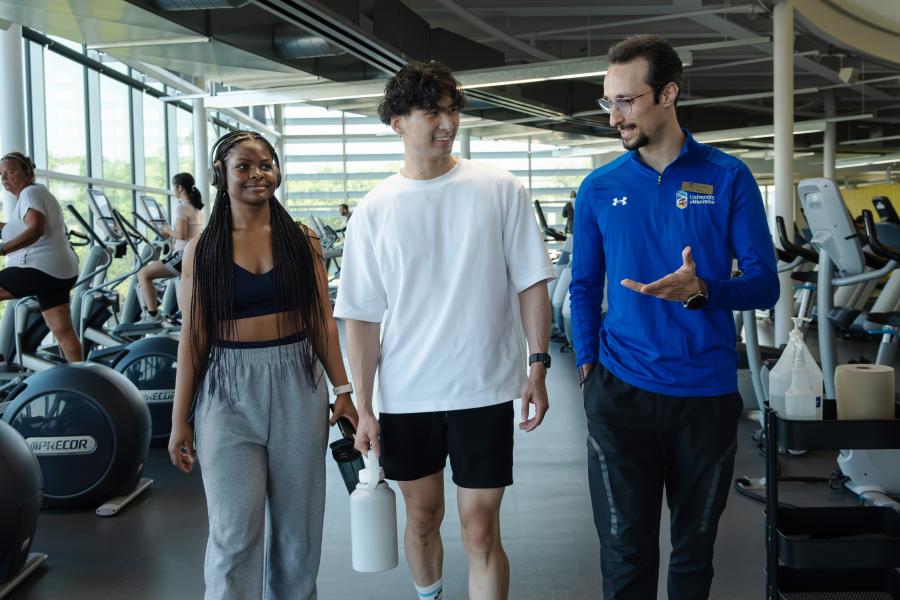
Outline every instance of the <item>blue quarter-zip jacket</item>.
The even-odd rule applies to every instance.
[[[685,130],[686,140],[677,159],[660,174],[642,161],[638,151],[632,151],[593,172],[584,180],[577,193],[572,278],[570,287],[573,334],[578,366],[599,361],[615,376],[640,389],[671,396],[716,396],[737,390],[736,334],[732,311],[771,308],[780,296],[776,260],[759,188],[747,166],[739,160],[712,147],[699,143]],[[709,302],[704,309],[692,311],[675,302],[639,294],[619,284],[625,278],[648,284],[677,270],[682,264],[682,249],[690,245],[698,274],[708,285]],[[607,280],[608,311],[601,321],[604,285]],[[740,276],[732,278],[733,258],[737,258]]]

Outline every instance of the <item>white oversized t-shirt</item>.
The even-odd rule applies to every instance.
[[[9,221],[2,229],[2,240],[7,243],[27,229],[24,218],[28,210],[32,209],[44,215],[44,230],[42,236],[33,244],[9,253],[7,257],[7,267],[24,267],[37,269],[59,279],[66,279],[78,276],[78,259],[68,242],[61,207],[56,199],[44,185],[34,183],[23,189],[20,193]]]
[[[431,180],[411,180],[396,173],[367,194],[348,223],[343,253],[340,286],[334,313],[339,318],[383,323],[376,402],[380,412],[405,413],[466,409],[493,405],[518,398],[526,376],[526,345],[520,317],[518,294],[534,284],[555,277],[526,190],[510,172],[462,158],[450,172]]]

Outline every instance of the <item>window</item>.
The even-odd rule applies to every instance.
[[[188,111],[181,109],[176,109],[177,150],[178,163],[176,172],[187,172],[193,174],[194,170],[193,123],[193,115]]]
[[[44,52],[48,170],[80,176],[87,176],[87,157],[84,73],[83,67],[53,52]]]
[[[104,76],[100,76],[100,99],[102,114],[101,130],[102,150],[102,175],[104,179],[132,183],[129,91],[128,86]]]
[[[162,102],[149,95],[145,94],[143,100],[144,155],[145,163],[145,179],[147,187],[169,188],[166,164],[165,126],[165,108]]]

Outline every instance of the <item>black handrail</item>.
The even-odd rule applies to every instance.
[[[166,236],[154,225],[149,221],[136,212],[133,212],[134,216],[143,224],[154,232],[160,239],[164,239]]]
[[[875,253],[884,258],[900,262],[900,249],[885,245],[879,239],[876,226],[873,217],[872,212],[865,208],[862,212],[869,244]]]
[[[130,230],[133,235],[141,241],[147,244],[150,244],[150,241],[129,221],[125,219],[123,215],[119,212],[119,218],[123,228]],[[138,213],[131,213],[135,215]]]
[[[66,207],[74,216],[82,226],[89,234],[94,239],[95,243],[103,248],[107,247],[106,243],[99,237],[94,229],[90,226],[73,205],[70,204]]]
[[[533,204],[538,217],[539,223],[545,235],[557,241],[566,241],[566,234],[548,225],[542,208],[539,199],[534,199]]]
[[[797,244],[791,241],[788,236],[784,219],[781,215],[775,217],[780,242],[783,248],[796,256],[800,256],[809,261],[814,262],[818,262],[818,253],[814,250]]]
[[[119,225],[128,244],[132,249],[136,257],[140,256],[139,248],[134,240],[125,228],[125,220],[117,209],[113,208],[112,213],[115,220]]]

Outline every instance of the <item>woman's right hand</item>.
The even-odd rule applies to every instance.
[[[360,412],[358,416],[358,422],[354,447],[363,454],[367,454],[371,448],[376,457],[380,458],[381,453],[380,442],[380,426],[373,413],[369,412]]]
[[[173,424],[168,447],[171,463],[185,473],[190,473],[196,460],[193,431],[188,423]]]

